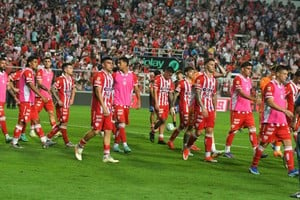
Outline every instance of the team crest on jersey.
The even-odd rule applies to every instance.
[[[31,77],[31,74],[28,74],[29,77]]]
[[[269,85],[267,88],[267,91],[271,91],[271,87]]]
[[[97,80],[100,80],[100,77],[97,77]]]
[[[240,81],[238,80],[237,79],[236,84],[240,84]]]

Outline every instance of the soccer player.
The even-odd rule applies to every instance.
[[[261,103],[259,109],[259,121],[261,125],[261,120],[263,113],[264,109],[264,105],[265,105],[263,101],[264,101],[264,93],[266,85],[270,82],[270,81],[275,79],[275,66],[270,66],[270,73],[269,75],[264,77],[260,80],[261,98]],[[274,157],[283,157],[283,155],[280,149],[281,145],[281,142],[275,139],[272,144],[273,153]]]
[[[57,78],[51,89],[51,91],[57,103],[56,106],[56,111],[57,119],[59,120],[59,124],[54,126],[49,134],[47,135],[48,139],[51,139],[59,130],[62,134],[62,136],[66,147],[74,147],[75,145],[71,142],[69,140],[67,132],[67,126],[69,119],[70,106],[73,104],[75,96],[75,86],[73,78],[73,67],[71,63],[63,63],[62,68],[62,75]]]
[[[172,102],[173,95],[174,85],[172,82],[171,78],[174,71],[172,67],[169,67],[164,70],[163,74],[159,75],[155,77],[154,86],[154,106],[157,117],[157,121],[152,129],[149,134],[149,138],[151,142],[154,142],[155,136],[155,129],[159,128],[159,135],[158,144],[167,144],[164,140],[164,135],[165,123],[168,117],[169,111],[170,110],[169,106],[169,102]],[[174,108],[172,106],[171,111],[171,112],[175,112]]]
[[[157,70],[153,72],[155,74],[153,75],[150,74],[149,89],[149,101],[150,107],[149,105],[150,119],[150,126],[151,130],[154,129],[155,121],[156,121],[155,118],[154,100],[154,81],[156,76],[161,74],[162,73],[158,70]]]
[[[293,135],[294,141],[297,142],[296,121],[297,122],[298,115],[299,114],[295,113],[295,102],[297,98],[299,95],[300,74],[300,73],[299,69],[294,75],[293,79],[288,82],[285,86],[286,93],[287,107],[288,110],[295,114],[294,118],[293,119],[287,118],[287,121],[290,127],[290,129]]]
[[[226,142],[224,157],[230,158],[234,157],[230,150],[233,140],[235,136],[241,128],[248,128],[249,132],[249,139],[254,152],[258,145],[256,133],[256,129],[255,122],[251,106],[251,102],[256,102],[260,101],[255,97],[251,96],[250,92],[252,87],[252,81],[250,77],[252,72],[252,64],[248,62],[244,62],[241,66],[240,72],[241,73],[234,78],[233,83],[231,90],[231,117],[230,130],[227,137]]]
[[[51,69],[51,58],[49,57],[45,57],[43,61],[44,61],[44,67],[39,69],[36,76],[37,84],[41,94],[48,99],[47,103],[44,103],[40,97],[36,97],[36,108],[38,113],[42,112],[43,107],[48,114],[50,123],[52,129],[56,126],[56,122],[54,114],[54,106],[51,93],[51,88],[53,81],[54,77],[54,73]],[[34,137],[35,133],[33,129],[30,132],[30,136]]]
[[[283,66],[278,66],[275,72],[276,78],[269,83],[267,85],[264,92],[264,110],[261,123],[260,134],[260,144],[256,149],[255,154],[253,158],[251,167],[249,168],[249,172],[256,175],[260,174],[257,168],[259,161],[264,150],[267,146],[270,143],[276,138],[284,143],[284,155],[288,170],[288,176],[292,177],[297,175],[300,173],[294,167],[294,161],[292,144],[289,126],[288,126],[287,122],[286,117],[291,118],[293,117],[293,113],[286,109],[285,88],[283,84],[286,80],[288,76],[288,71],[287,67]]]
[[[6,118],[4,110],[6,99],[6,92],[4,91],[8,90],[13,96],[15,100],[16,98],[14,94],[11,90],[11,87],[8,81],[8,76],[5,70],[6,68],[6,57],[3,55],[1,55],[0,58],[0,92],[1,90],[0,97],[0,123],[1,129],[4,135],[6,143],[8,143],[12,141],[12,137],[9,136],[6,123]]]
[[[205,161],[210,162],[218,162],[211,155],[212,149],[213,135],[213,131],[215,123],[216,109],[217,93],[217,88],[216,80],[214,76],[215,68],[215,60],[210,58],[206,60],[204,72],[197,77],[194,84],[195,90],[195,124],[196,132],[191,135],[183,151],[183,159],[187,160],[190,153],[190,149],[192,145],[197,139],[201,134],[201,132],[204,128],[205,132]]]
[[[180,113],[179,111],[180,119],[180,123],[179,127],[174,130],[167,143],[170,149],[174,149],[174,141],[181,131],[187,128],[188,127],[190,107],[192,106],[192,80],[194,73],[195,72],[193,67],[186,67],[185,70],[185,78],[179,81],[175,89],[174,98],[173,97],[172,107],[176,106],[175,105],[175,101],[179,95],[179,107]]]
[[[140,108],[141,104],[140,97],[140,91],[138,85],[138,80],[136,75],[131,71],[129,71],[129,61],[127,57],[122,57],[118,59],[118,64],[119,70],[112,74],[114,81],[114,86],[113,84],[114,92],[113,106],[114,108],[114,117],[116,127],[116,131],[114,145],[113,150],[116,152],[123,152],[119,147],[120,140],[122,141],[125,154],[126,153],[130,153],[131,150],[127,143],[127,139],[126,135],[125,126],[129,124],[129,110],[131,103],[131,99],[132,93],[134,90],[137,100],[137,108]]]
[[[113,67],[113,62],[111,57],[103,57],[102,60],[102,70],[94,73],[92,81],[93,90],[92,94],[91,117],[91,123],[92,129],[88,131],[85,135],[75,147],[75,156],[77,160],[82,160],[82,154],[84,147],[88,141],[103,130],[104,132],[104,137],[103,141],[104,151],[103,162],[118,163],[120,161],[114,159],[110,154],[110,143],[111,133],[113,129],[112,116],[112,104],[113,82],[113,78],[111,74]]]
[[[27,67],[22,70],[19,82],[19,103],[20,101],[19,109],[19,113],[18,122],[14,130],[14,134],[13,139],[11,145],[15,148],[24,148],[19,145],[18,141],[22,131],[25,124],[32,120],[35,127],[35,131],[39,136],[42,143],[42,148],[46,148],[52,145],[52,141],[48,140],[44,133],[42,128],[40,122],[37,111],[35,105],[35,94],[41,97],[43,102],[47,103],[47,98],[45,98],[35,86],[35,72],[37,68],[38,62],[38,58],[35,56],[29,56],[27,60]]]

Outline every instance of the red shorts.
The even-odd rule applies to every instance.
[[[202,130],[206,128],[214,128],[215,124],[215,111],[209,111],[208,113],[208,117],[203,117],[202,112],[196,112],[195,115],[195,128],[198,130]]]
[[[61,123],[67,123],[69,120],[69,108],[66,108],[57,106],[56,108],[56,112],[57,118]]]
[[[163,105],[165,106],[160,105],[159,108],[158,114],[156,111],[156,113],[158,118],[162,120],[167,120],[169,112],[169,105]]]
[[[114,108],[114,115],[113,117],[116,122],[122,123],[129,124],[129,107],[125,106],[115,105]]]
[[[0,102],[0,117],[4,117],[5,115],[4,109],[5,105],[4,107],[5,103],[4,102]]]
[[[290,130],[288,125],[278,125],[278,126],[274,124],[263,124],[261,125],[260,134],[260,140],[264,143],[272,143],[275,139],[280,141],[285,140],[291,139]]]
[[[48,99],[48,102],[46,103],[43,102],[41,98],[36,98],[35,101],[36,109],[39,114],[41,112],[43,108],[48,112],[50,111],[54,111],[54,106],[53,101],[52,99]]]
[[[255,127],[255,123],[254,119],[253,114],[252,112],[244,112],[232,111],[231,114],[231,131],[240,130],[238,129],[244,128]]]
[[[38,119],[38,115],[34,106],[31,106],[29,102],[21,102],[19,105],[19,111],[18,122],[20,122],[27,123],[31,121],[31,119]],[[37,113],[34,113],[35,112]]]
[[[113,130],[113,127],[114,125],[112,121],[112,114],[111,114],[108,116],[104,116],[103,113],[98,112],[100,111],[92,110],[91,115],[91,125],[94,130],[102,131],[103,130]]]

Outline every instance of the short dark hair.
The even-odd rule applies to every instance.
[[[275,69],[275,72],[279,72],[283,70],[285,70],[289,71],[289,68],[286,66],[282,65],[278,65]]]
[[[127,65],[129,65],[129,59],[127,57],[123,56],[118,59],[120,61],[126,62]]]
[[[191,70],[194,70],[194,67],[190,66],[189,66],[185,68],[184,71],[186,73]]]
[[[45,56],[43,60],[50,59],[51,61],[51,57],[47,57],[49,56],[46,57]]]
[[[30,56],[29,56],[27,60],[27,64],[28,64],[34,60],[39,58],[38,57],[34,55]]]
[[[243,68],[249,66],[253,67],[253,66],[250,62],[246,61],[248,62],[245,62],[241,64],[241,68]]]
[[[73,64],[66,62],[62,64],[62,70],[64,73],[65,68],[69,66],[69,65],[73,66],[71,65]]]
[[[155,77],[156,76],[161,74],[161,71],[159,70],[155,70],[154,73]]]
[[[215,62],[215,59],[211,58],[209,58],[205,60],[204,65],[205,65],[212,61]]]
[[[165,68],[164,72],[169,72],[174,73],[174,69],[172,67],[168,67],[166,68]]]
[[[300,77],[300,70],[297,70],[294,75],[296,77]]]
[[[102,63],[106,61],[107,60],[114,60],[109,56],[103,56],[101,60]]]

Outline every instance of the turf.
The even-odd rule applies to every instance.
[[[0,192],[1,199],[95,199],[236,199],[244,200],[249,199],[261,200],[276,199],[288,199],[290,194],[298,190],[298,179],[288,177],[281,160],[272,156],[271,147],[265,151],[270,155],[267,159],[261,160],[259,168],[261,175],[255,176],[247,172],[252,158],[252,150],[249,143],[247,131],[243,131],[235,137],[232,149],[235,159],[229,159],[222,157],[218,158],[219,163],[207,163],[203,161],[204,155],[203,150],[191,157],[187,161],[183,161],[181,153],[182,133],[175,141],[176,150],[169,150],[166,146],[150,143],[148,138],[149,128],[149,112],[145,109],[131,110],[130,117],[131,123],[127,128],[128,142],[133,151],[129,154],[112,153],[113,157],[121,161],[117,164],[102,163],[102,138],[98,135],[90,141],[85,148],[82,161],[77,161],[74,156],[74,150],[65,148],[61,137],[57,139],[58,144],[48,149],[42,149],[39,140],[31,137],[29,142],[23,143],[24,149],[12,149],[9,145],[2,142],[0,146],[1,179],[2,185]],[[76,144],[89,128],[90,122],[90,108],[86,106],[72,106],[68,130],[71,141]],[[217,148],[223,150],[226,137],[229,126],[229,112],[217,114],[215,133]],[[17,119],[18,111],[7,108],[6,112],[8,129],[12,132]],[[46,114],[42,111],[41,116],[42,125],[46,133],[50,130]],[[197,142],[198,146],[203,149],[203,137],[200,137]],[[166,139],[171,132],[165,132]]]

